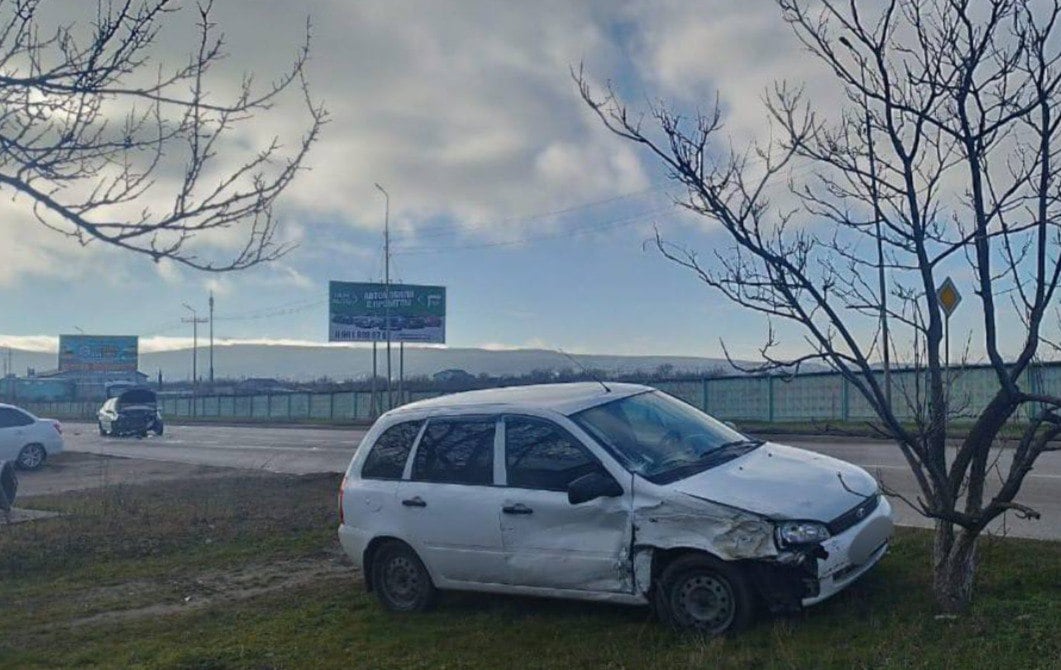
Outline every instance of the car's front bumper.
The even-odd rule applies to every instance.
[[[892,508],[887,499],[883,497],[875,510],[861,522],[822,543],[822,548],[829,554],[825,559],[818,559],[818,594],[801,600],[803,606],[814,605],[834,595],[855,581],[875,565],[886,554],[894,528]]]
[[[146,432],[154,428],[159,421],[156,415],[120,415],[111,425],[110,432],[123,435],[132,435]]]

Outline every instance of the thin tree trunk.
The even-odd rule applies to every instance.
[[[976,554],[978,534],[974,534],[963,528],[956,528],[952,523],[937,521],[935,536],[933,563],[933,591],[938,605],[943,612],[956,613],[967,611],[971,603],[977,555]]]

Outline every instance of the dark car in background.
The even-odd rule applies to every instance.
[[[145,437],[150,431],[159,436],[163,434],[164,426],[156,394],[148,389],[136,388],[127,390],[105,402],[98,412],[98,423],[100,436],[130,436]]]

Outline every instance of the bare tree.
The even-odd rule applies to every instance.
[[[311,100],[304,75],[310,31],[287,72],[261,88],[246,74],[228,94],[210,89],[224,84],[210,75],[226,57],[225,40],[211,20],[211,3],[196,5],[198,33],[187,57],[168,62],[156,55],[162,24],[180,9],[170,0],[99,2],[90,20],[45,27],[45,0],[10,0],[0,3],[0,190],[29,205],[40,223],[85,245],[96,241],[208,271],[238,270],[279,257],[288,249],[278,238],[272,205],[298,173],[325,120],[325,109]],[[256,149],[243,130],[291,89],[307,113],[308,126],[299,140],[286,152],[277,137]],[[218,258],[218,246],[228,249]]]
[[[687,191],[681,205],[726,230],[733,246],[704,260],[693,250],[667,242],[657,231],[658,249],[734,302],[776,321],[793,324],[808,343],[808,354],[793,358],[776,357],[773,328],[762,350],[765,371],[813,360],[827,363],[864,397],[876,415],[875,428],[898,444],[921,490],[912,507],[935,521],[934,594],[942,609],[960,611],[971,603],[978,537],[990,522],[1006,512],[1034,518],[1038,513],[1017,501],[1024,478],[1061,432],[1061,398],[1035,390],[1029,374],[1043,340],[1042,323],[1056,306],[1061,263],[1060,183],[1054,161],[1061,149],[1061,69],[1059,65],[1058,4],[1015,0],[889,0],[869,10],[853,0],[777,0],[782,16],[812,55],[824,63],[845,96],[842,113],[816,109],[801,89],[779,83],[766,95],[773,140],[738,151],[724,138],[719,107],[686,118],[662,105],[651,109],[650,122],[631,114],[611,89],[597,93],[580,71],[575,74],[582,96],[610,130],[652,152]],[[973,425],[956,449],[947,450],[948,420],[953,413],[943,351],[944,323],[936,291],[947,264],[968,262],[981,314],[982,348],[998,383],[988,404],[972,412]],[[878,368],[888,320],[913,337],[916,385],[891,398]],[[1022,434],[1005,458],[1000,458],[1002,427],[1023,415]],[[1003,329],[1016,354],[1004,355],[999,335]]]

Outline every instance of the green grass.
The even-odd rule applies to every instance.
[[[382,611],[351,571],[339,570],[255,597],[239,599],[225,596],[233,574],[254,575],[247,567],[336,561],[334,495],[338,480],[332,476],[295,477],[264,475],[170,482],[22,501],[33,507],[65,511],[65,517],[0,530],[0,668],[144,667],[185,668],[850,668],[1061,668],[1061,543],[993,539],[983,542],[975,608],[967,616],[936,619],[928,592],[927,560],[931,537],[923,531],[901,530],[890,555],[867,577],[832,600],[792,618],[765,618],[744,634],[730,639],[706,640],[673,634],[650,619],[646,609],[531,599],[450,593],[431,614],[397,616]],[[85,622],[86,617],[132,611],[134,616]],[[261,584],[277,583],[275,574],[260,576]],[[199,598],[214,598],[213,604],[194,607]]]

